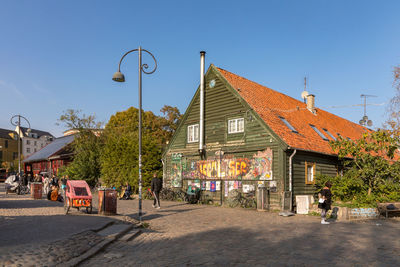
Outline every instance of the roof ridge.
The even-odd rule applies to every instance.
[[[219,70],[221,70],[229,73],[245,80],[258,85],[274,92],[278,94],[282,95],[286,97],[288,97],[297,102],[298,102],[303,105],[307,105],[305,103],[293,97],[278,91],[266,86],[259,83],[251,80],[239,75],[224,69],[223,69],[219,67],[215,67]]]

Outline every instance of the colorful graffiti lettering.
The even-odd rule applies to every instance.
[[[207,160],[199,160],[183,158],[179,161],[173,160],[171,166],[171,182],[177,186],[181,186],[183,177],[191,179],[197,178],[204,179],[240,179],[263,180],[273,180],[273,151],[268,147],[266,150],[258,152],[250,158],[236,158],[230,155],[222,159],[218,157]]]

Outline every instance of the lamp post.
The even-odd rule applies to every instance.
[[[27,131],[29,132],[31,131],[31,127],[30,123],[27,118],[26,118],[21,115],[15,115],[11,117],[10,121],[12,125],[17,126],[18,126],[18,173],[20,176],[21,172],[21,154],[20,156],[21,148],[20,144],[21,140],[21,118],[25,120],[28,123],[29,127]],[[18,117],[18,121],[17,119]]]
[[[132,52],[138,51],[138,56],[139,60],[138,62],[139,70],[138,74],[139,74],[138,80],[139,102],[139,164],[139,205],[139,221],[142,222],[142,175],[141,171],[142,167],[142,155],[141,151],[142,147],[142,72],[146,74],[150,74],[154,73],[157,68],[157,62],[153,54],[146,50],[141,48],[141,46],[138,47],[140,48],[131,50],[125,53],[120,60],[117,73],[116,71],[113,76],[112,80],[119,82],[125,82],[125,77],[120,71],[120,67],[123,59],[127,55]],[[153,59],[155,63],[154,69],[150,71],[144,70],[149,68],[147,64],[142,64],[142,51],[148,53]]]

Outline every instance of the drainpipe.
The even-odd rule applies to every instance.
[[[199,132],[199,152],[201,156],[203,155],[204,151],[204,87],[205,57],[205,51],[201,51],[200,54],[200,111]]]
[[[296,149],[295,149],[289,158],[289,191],[291,196],[290,207],[290,211],[292,210],[293,198],[292,193],[293,189],[292,174],[292,160],[297,151]]]

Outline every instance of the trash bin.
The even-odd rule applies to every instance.
[[[107,188],[106,188],[99,189],[98,193],[99,201],[99,214],[108,215],[115,215],[117,212],[117,192],[115,189]]]
[[[260,184],[258,184],[257,191],[257,210],[260,211],[265,211],[269,210],[269,199],[268,194],[269,196],[269,190],[266,188],[264,183]]]
[[[42,199],[42,196],[43,184],[39,182],[35,182],[31,183],[31,197],[34,199]]]

